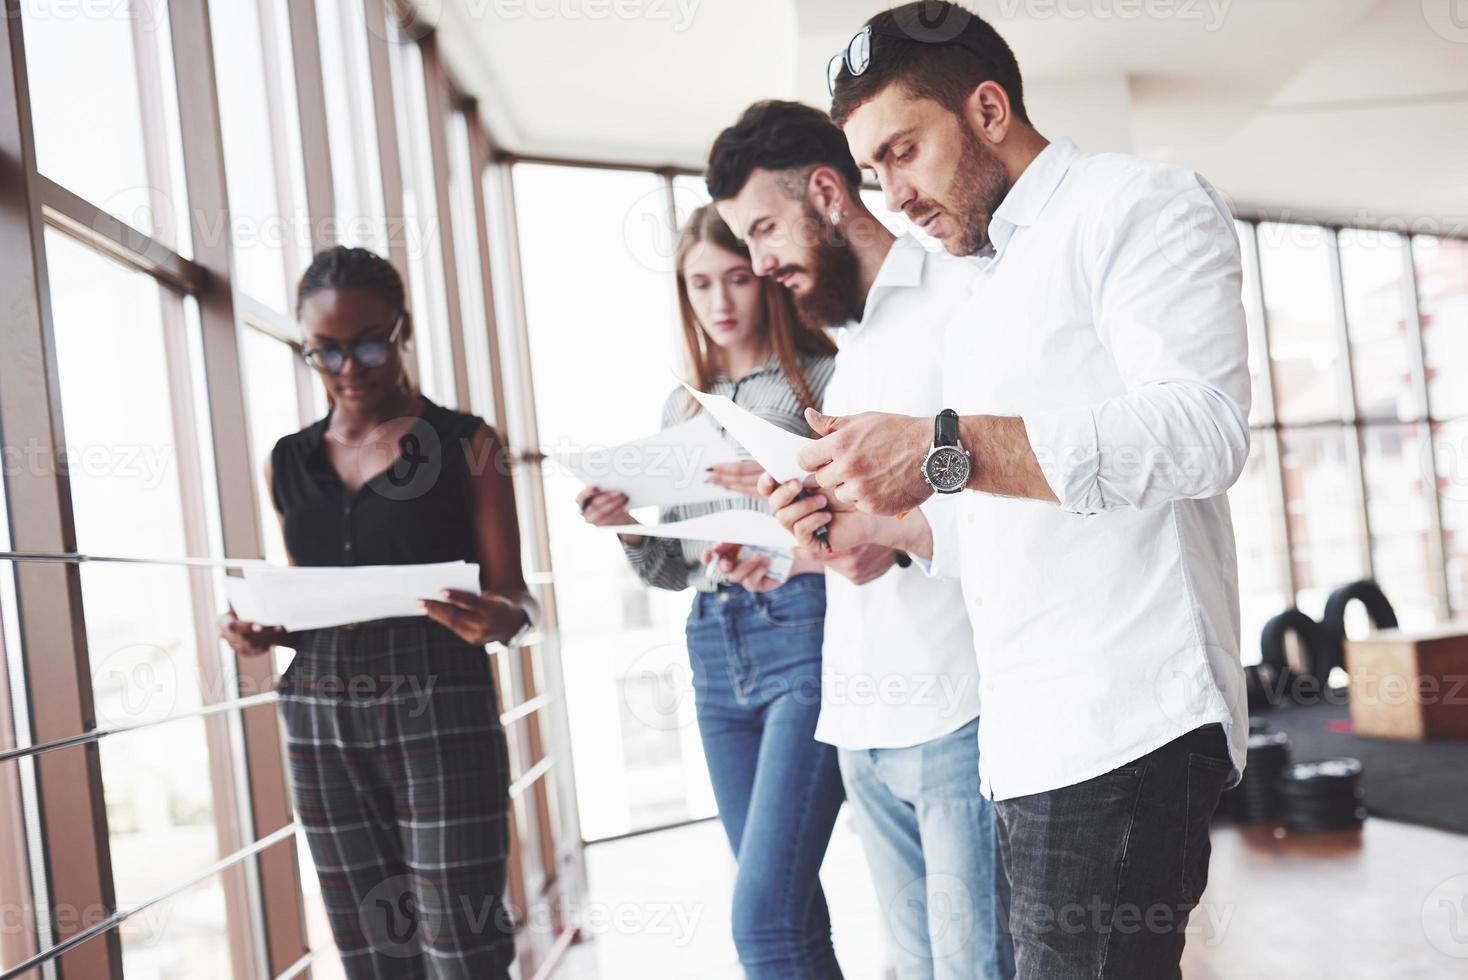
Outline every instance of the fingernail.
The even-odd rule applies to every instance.
[[[445,589],[441,591],[441,596],[445,598],[449,598],[451,593],[450,594],[450,590]]]

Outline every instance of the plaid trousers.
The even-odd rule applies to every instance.
[[[514,922],[503,901],[507,862],[509,758],[487,653],[426,618],[410,617],[297,633],[297,655],[281,677],[279,709],[285,724],[296,812],[306,834],[334,937],[348,980],[492,980],[506,977],[514,954]]]

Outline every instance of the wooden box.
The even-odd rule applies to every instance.
[[[1379,631],[1363,639],[1346,641],[1346,668],[1351,677],[1350,704],[1353,726],[1356,734],[1406,740],[1441,738],[1468,739],[1468,622],[1452,622],[1422,633],[1391,629]]]

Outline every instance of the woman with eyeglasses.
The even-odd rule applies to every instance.
[[[758,555],[734,563],[726,545],[624,534],[622,544],[635,571],[646,585],[676,591],[697,589],[686,627],[697,721],[720,818],[737,861],[731,928],[740,961],[749,980],[841,978],[832,943],[830,919],[818,875],[843,797],[835,748],[814,738],[821,702],[821,660],[826,602],[824,563],[809,557],[797,559],[783,585],[765,574],[770,560]],[[835,346],[825,334],[799,323],[790,294],[772,280],[755,276],[748,251],[710,205],[693,211],[682,232],[674,255],[681,324],[695,388],[724,396],[784,428],[809,436],[803,408],[818,407],[834,369]],[[668,522],[735,508],[768,510],[754,488],[761,467],[754,463],[716,466],[711,482],[751,495],[663,509],[659,520]],[[632,525],[625,494],[591,485],[576,497],[586,520],[593,525]],[[678,387],[665,400],[662,428],[679,424],[701,411],[699,404]],[[718,571],[711,578],[703,569],[711,559]]]
[[[436,405],[415,389],[403,357],[413,332],[402,281],[389,262],[367,250],[338,247],[318,253],[298,285],[297,313],[306,339],[302,354],[326,387],[330,409],[325,417],[276,443],[265,473],[292,564],[307,566],[410,564],[461,560],[479,563],[482,592],[450,592],[423,602],[423,614],[291,633],[264,624],[241,622],[231,611],[220,624],[223,636],[242,657],[265,654],[276,642],[297,649],[279,684],[297,815],[305,830],[332,928],[347,978],[419,977],[437,980],[508,977],[514,950],[513,921],[502,903],[508,852],[508,752],[485,643],[511,642],[531,624],[536,609],[522,576],[515,504],[503,443],[483,419]]]

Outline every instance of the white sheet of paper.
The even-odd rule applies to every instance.
[[[740,497],[741,493],[707,482],[705,468],[715,464],[737,462],[743,458],[738,449],[720,434],[716,425],[701,413],[685,422],[646,437],[611,448],[555,454],[553,459],[587,485],[621,492],[628,495],[628,509],[650,506],[664,507]]]
[[[736,441],[773,477],[780,482],[796,479],[802,480],[809,474],[795,461],[800,449],[812,441],[808,438],[795,434],[753,414],[726,397],[700,392],[685,383],[684,387],[712,414]]]
[[[745,510],[728,510],[672,522],[653,525],[631,525],[604,527],[608,531],[629,534],[759,546],[782,549],[794,548],[795,540],[771,515],[759,511]]]
[[[226,594],[240,619],[295,630],[314,629],[399,616],[423,616],[419,598],[438,598],[441,590],[450,589],[480,593],[478,564],[459,561],[429,564],[336,567],[246,566],[243,578],[226,578]]]

